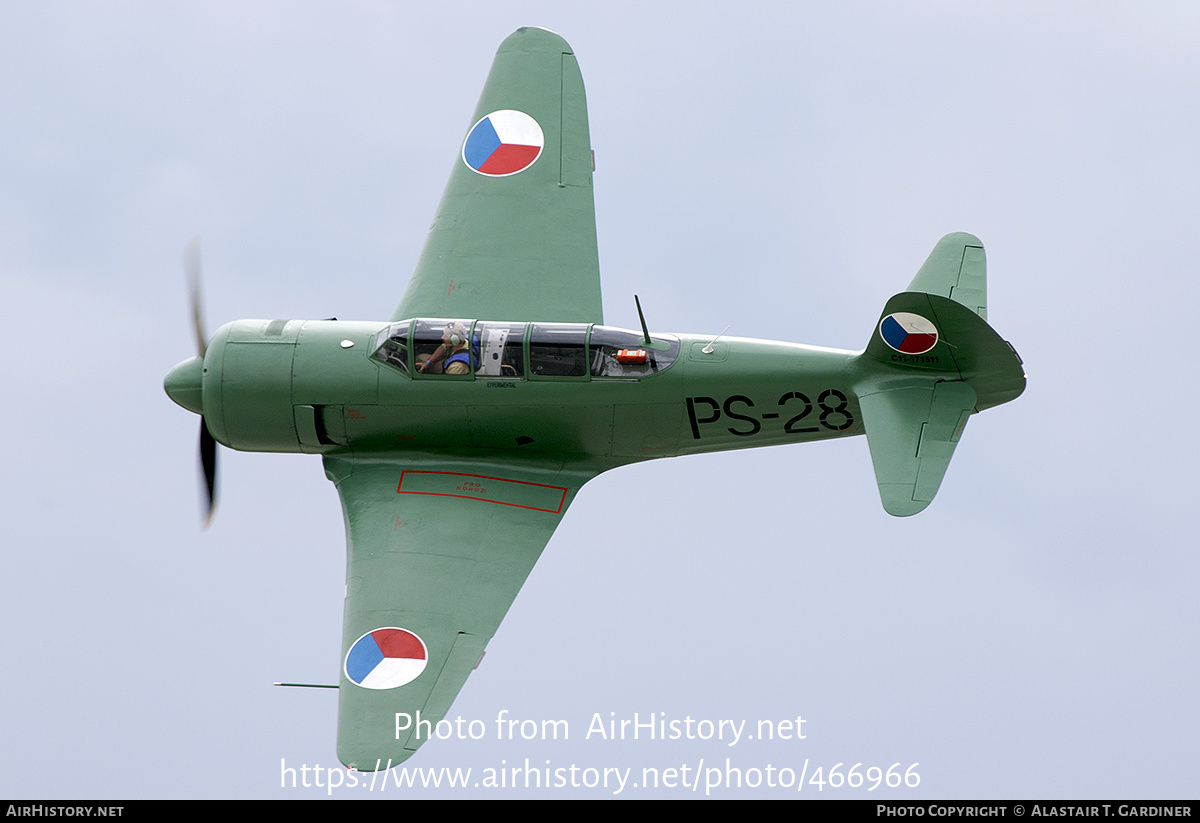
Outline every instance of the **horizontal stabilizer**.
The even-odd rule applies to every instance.
[[[893,516],[909,516],[925,509],[936,495],[967,421],[976,404],[976,392],[965,382],[937,382],[891,388],[859,397],[865,430],[884,509]]]
[[[946,235],[936,245],[908,287],[908,292],[920,292],[937,295],[951,299],[969,308],[986,321],[986,257],[982,241],[970,234],[960,232]]]

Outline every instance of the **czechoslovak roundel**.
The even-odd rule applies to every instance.
[[[539,124],[530,115],[514,110],[499,110],[484,117],[472,127],[463,145],[462,156],[467,166],[479,174],[496,177],[507,176],[519,173],[533,164],[540,154],[544,145],[544,135]]]
[[[363,634],[352,646],[347,654],[345,662],[345,674],[350,681],[364,688],[381,690],[399,687],[416,679],[427,666],[427,650],[423,641],[414,633],[398,627],[383,627]]]
[[[880,324],[880,336],[889,347],[898,352],[906,354],[922,354],[932,349],[937,344],[938,332],[932,322],[917,314],[905,312],[895,312],[885,317]]]

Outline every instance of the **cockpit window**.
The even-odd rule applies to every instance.
[[[589,341],[590,361],[590,375],[600,378],[638,378],[658,372],[673,363],[679,353],[680,345],[678,339],[670,336],[662,335],[652,337],[648,346],[643,335],[626,330],[600,326],[594,326]]]
[[[581,324],[534,324],[444,319],[419,319],[396,322],[385,327],[374,337],[372,357],[401,371],[422,376],[459,376],[491,381],[548,378],[640,379],[664,370],[677,359],[680,349],[679,339],[669,335],[653,335],[648,344],[643,334],[629,330]],[[527,332],[529,341],[527,370],[524,344]]]
[[[580,324],[533,324],[530,332],[529,353],[530,374],[536,377],[583,377],[587,375],[587,368],[585,352],[585,343],[588,326]]]
[[[408,338],[411,321],[403,321],[387,326],[376,335],[373,346],[374,350],[372,355],[375,359],[397,368],[404,372],[408,373]]]
[[[524,379],[523,346],[525,323],[480,322],[476,326],[475,333],[480,345],[480,364],[475,377],[482,379]]]

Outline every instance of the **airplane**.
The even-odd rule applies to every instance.
[[[592,178],[594,168],[582,76],[569,43],[547,29],[520,28],[500,45],[412,277],[388,321],[265,319],[228,322],[206,342],[195,285],[192,300],[199,354],[173,367],[163,384],[172,401],[201,416],[200,447],[211,515],[215,497],[216,443],[242,451],[318,453],[343,505],[348,552],[337,731],[338,758],[346,767],[374,772],[406,761],[447,713],[574,498],[588,480],[614,467],[665,457],[866,435],[883,509],[896,517],[919,513],[933,500],[970,415],[1017,398],[1027,382],[1020,357],[987,323],[985,249],[976,237],[960,232],[941,238],[906,290],[888,299],[862,352],[715,335],[650,333],[638,304],[639,331],[603,325]]]

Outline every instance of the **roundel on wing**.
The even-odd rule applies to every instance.
[[[932,322],[917,314],[906,312],[895,312],[884,317],[879,328],[880,336],[889,347],[898,352],[906,354],[922,354],[932,349],[937,344],[938,332]]]
[[[540,126],[534,118],[523,112],[514,110],[499,110],[485,116],[473,126],[464,142],[462,156],[467,166],[479,174],[498,177],[516,174],[526,169],[536,161],[544,146],[544,135]]]
[[[427,648],[419,636],[405,629],[396,627],[382,627],[363,634],[351,647],[346,656],[344,669],[348,679],[355,684],[364,688],[381,690],[395,688],[406,684],[417,678],[427,665]]]

